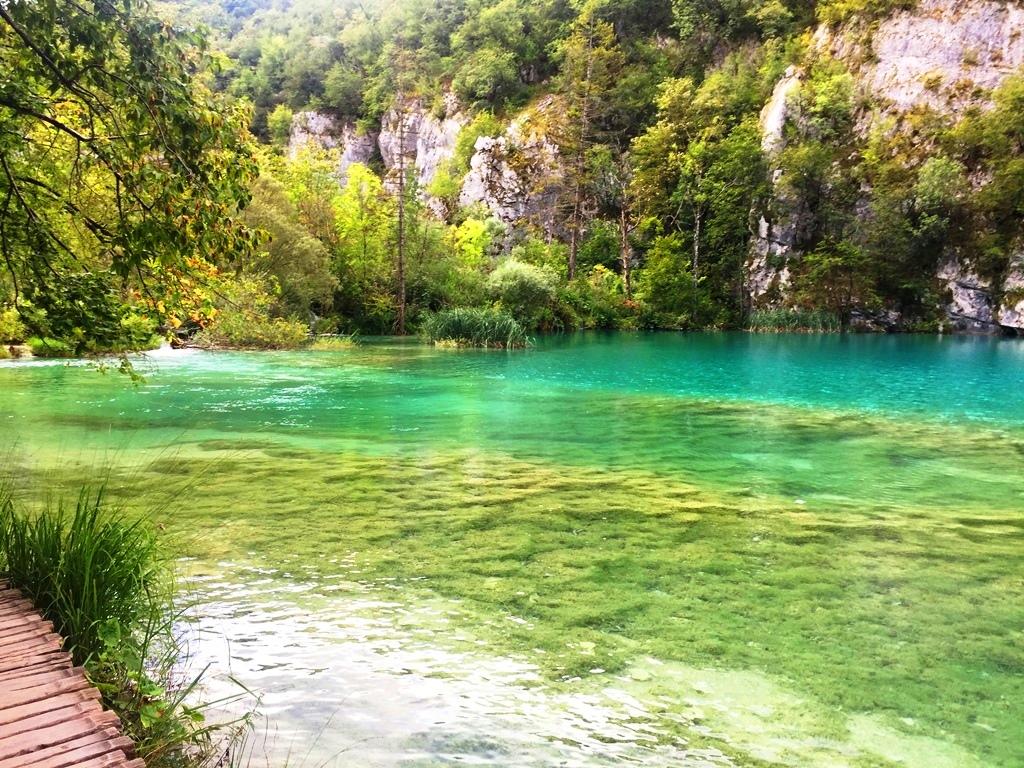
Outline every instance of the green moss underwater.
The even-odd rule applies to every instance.
[[[107,491],[166,507],[157,517],[196,560],[195,572],[218,572],[222,563],[250,565],[278,580],[314,584],[343,577],[373,591],[403,585],[402,600],[453,600],[448,630],[432,641],[527,661],[538,670],[535,684],[553,692],[595,691],[610,684],[660,707],[663,729],[655,741],[715,747],[737,765],[1012,766],[1024,765],[1024,611],[1019,600],[1024,582],[1024,431],[999,425],[790,405],[767,405],[642,393],[559,391],[522,393],[503,415],[475,404],[445,422],[449,390],[418,390],[422,418],[405,420],[387,408],[402,408],[379,391],[350,406],[354,425],[326,412],[308,427],[254,429],[257,418],[199,423],[163,448],[173,424],[147,425],[136,414],[124,428],[106,432],[102,445],[119,445]],[[91,469],[87,460],[40,450],[26,460],[51,464],[49,482],[71,484]],[[67,434],[93,435],[107,416],[79,410],[48,415]],[[366,413],[390,413],[387,430],[366,431]]]

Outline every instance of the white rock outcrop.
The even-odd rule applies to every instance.
[[[1024,333],[1024,251],[1019,251],[1011,262],[1010,268],[1004,277],[1002,284],[1002,299],[998,308],[997,321],[1004,329],[1012,329],[1019,333]]]
[[[937,275],[939,280],[944,281],[950,300],[946,307],[946,313],[954,331],[981,333],[990,332],[995,328],[991,297],[991,284],[953,257],[939,268]]]
[[[378,142],[385,166],[390,176],[389,184],[394,184],[394,176],[403,158],[406,167],[415,168],[415,178],[421,195],[425,200],[429,197],[428,190],[440,169],[454,156],[458,134],[469,121],[468,117],[459,110],[457,103],[450,97],[446,100],[447,114],[442,120],[426,110],[421,99],[401,100],[384,116]]]
[[[880,22],[871,36],[870,51],[858,56],[857,44],[842,34],[819,31],[819,44],[831,49],[833,54],[847,61],[864,60],[856,67],[858,79],[870,93],[882,98],[882,113],[902,113],[922,103],[940,111],[960,111],[978,99],[977,89],[992,90],[1024,63],[1024,42],[1020,39],[1024,26],[1024,8],[1019,3],[991,0],[919,0],[913,10],[898,12]]]
[[[495,137],[481,137],[477,140],[468,173],[463,181],[459,204],[465,206],[481,204],[506,225],[532,218],[547,231],[552,231],[556,222],[555,209],[561,172],[558,148],[542,128],[546,113],[556,108],[553,97],[547,97],[513,120],[502,135]]]
[[[314,111],[307,111],[294,114],[288,146],[289,156],[294,159],[302,148],[309,147],[332,150],[341,149],[338,164],[338,176],[343,182],[348,167],[354,163],[368,163],[377,149],[377,134],[373,132],[359,133],[353,123],[341,121],[331,115]]]

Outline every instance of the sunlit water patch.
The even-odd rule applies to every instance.
[[[368,765],[611,765],[1000,766],[1024,765],[1024,609],[1024,344],[990,339],[665,335],[576,336],[515,353],[433,349],[408,343],[368,344],[342,353],[193,354],[156,360],[144,386],[75,366],[0,364],[0,426],[19,480],[38,475],[57,485],[107,481],[109,496],[148,510],[194,561],[206,601],[199,625],[210,639],[202,651],[265,693],[273,754],[299,756],[315,742],[309,764]]]

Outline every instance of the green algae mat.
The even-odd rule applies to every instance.
[[[959,338],[636,334],[592,334],[540,340],[533,349],[513,352],[437,349],[400,339],[368,340],[351,350],[316,353],[164,353],[139,363],[143,385],[80,365],[0,363],[0,430],[10,472],[24,489],[105,482],[111,495],[154,517],[183,553],[180,569],[199,605],[193,620],[197,655],[262,692],[266,719],[253,750],[271,765],[434,766],[457,764],[517,766],[1023,766],[1024,745],[1024,342]]]

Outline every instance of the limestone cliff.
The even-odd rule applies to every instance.
[[[294,156],[301,147],[310,145],[328,149],[341,149],[338,172],[341,179],[351,163],[368,163],[378,151],[385,169],[385,186],[394,189],[399,166],[413,170],[418,193],[428,206],[440,214],[442,206],[430,194],[431,185],[441,170],[446,168],[454,156],[459,133],[470,121],[451,94],[445,100],[445,116],[438,118],[417,98],[401,99],[382,118],[380,132],[358,133],[354,125],[319,112],[302,112],[294,116],[288,151]],[[476,142],[467,173],[458,182],[460,186],[459,203],[464,206],[479,205],[506,224],[514,224],[528,220],[535,222],[547,231],[555,230],[555,205],[560,167],[557,147],[543,129],[551,112],[556,109],[555,98],[548,96],[516,116],[499,136],[481,136]]]
[[[560,166],[558,149],[542,128],[548,113],[555,108],[554,98],[548,96],[538,104],[512,120],[503,134],[496,137],[482,137],[477,140],[469,171],[464,180],[459,203],[464,206],[481,204],[507,225],[529,219],[535,220],[548,232],[555,228],[555,207]]]
[[[853,130],[863,139],[884,122],[898,130],[909,130],[900,124],[905,115],[927,108],[943,115],[958,115],[970,107],[989,108],[991,91],[1024,64],[1024,8],[1020,3],[987,0],[920,0],[913,10],[898,12],[874,24],[848,23],[837,28],[822,26],[814,34],[808,59],[829,55],[842,63],[855,79],[859,103],[873,106],[858,112]],[[935,276],[943,296],[944,328],[977,332],[1024,329],[1024,253],[1017,258],[998,284],[980,277],[974,267],[954,251],[943,254]],[[788,303],[794,245],[808,218],[803,201],[793,197],[777,170],[772,179],[776,193],[770,207],[774,215],[762,220],[753,240],[747,274],[747,289],[753,305],[776,306]],[[763,151],[776,159],[787,143],[787,124],[801,119],[794,97],[807,73],[805,67],[791,67],[779,82],[761,116]]]

